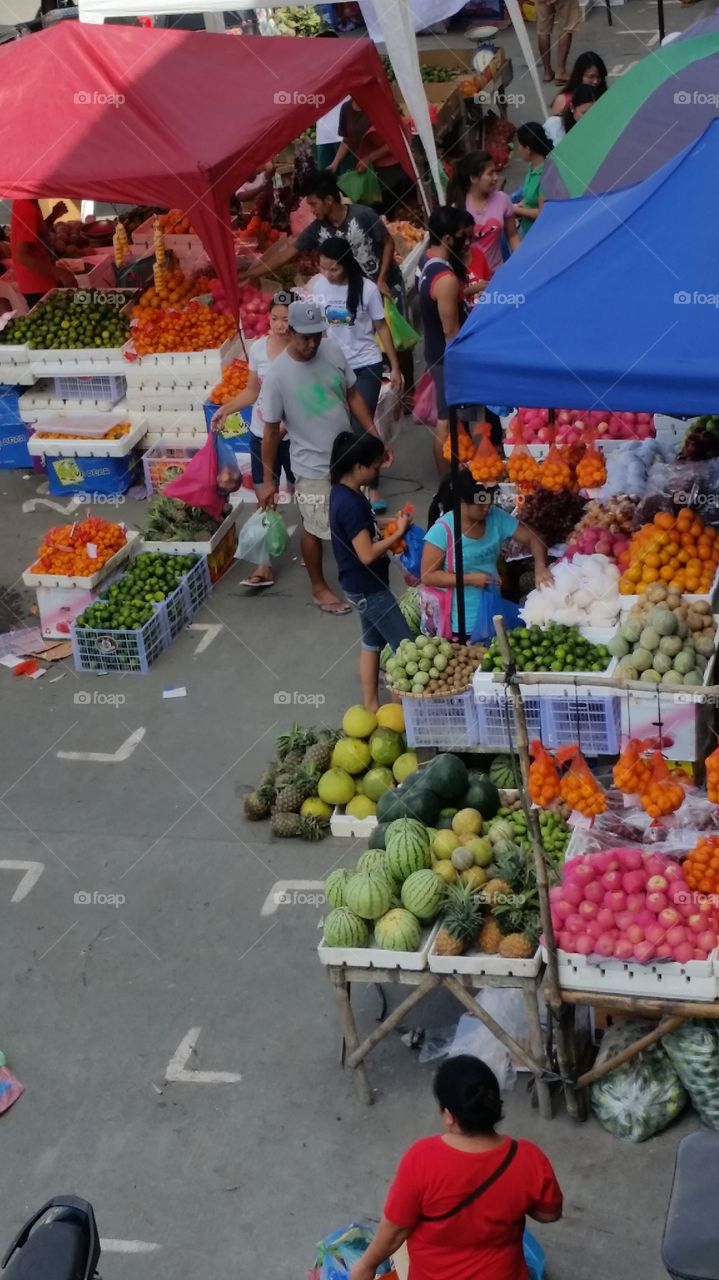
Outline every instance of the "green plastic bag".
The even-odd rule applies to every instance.
[[[641,1142],[660,1132],[675,1120],[687,1104],[687,1094],[674,1067],[660,1044],[654,1042],[637,1056],[614,1069],[609,1075],[591,1085],[589,1092],[590,1104],[601,1125],[616,1137],[636,1142]],[[612,1027],[603,1037],[596,1061],[597,1066],[627,1048],[654,1027],[652,1023],[633,1022]]]
[[[692,1104],[706,1126],[715,1130],[719,1129],[719,1036],[711,1020],[689,1020],[663,1038],[662,1045],[690,1098]]]
[[[282,517],[276,510],[270,509],[265,512],[264,521],[266,534],[265,543],[267,551],[271,557],[278,557],[286,550],[289,540],[287,528]]]
[[[345,196],[352,202],[366,205],[373,205],[380,204],[382,198],[380,185],[376,173],[373,168],[369,167],[360,173],[355,169],[349,171],[338,178],[338,186]]]
[[[413,328],[402,314],[397,305],[392,299],[384,297],[384,304],[385,318],[389,328],[396,351],[411,350],[419,341],[419,335]]]

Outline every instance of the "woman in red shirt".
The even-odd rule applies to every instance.
[[[467,1054],[448,1059],[438,1070],[433,1088],[442,1116],[445,1133],[415,1142],[401,1159],[377,1234],[361,1259],[352,1268],[350,1280],[374,1280],[377,1268],[407,1240],[410,1261],[409,1280],[518,1280],[527,1280],[529,1273],[523,1255],[522,1241],[526,1215],[545,1223],[557,1221],[562,1215],[562,1193],[549,1160],[532,1142],[496,1135],[495,1128],[503,1116],[498,1082],[490,1069],[480,1060]]]

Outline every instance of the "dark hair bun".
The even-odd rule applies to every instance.
[[[462,1132],[470,1136],[491,1133],[502,1118],[503,1112],[498,1081],[491,1069],[480,1059],[470,1055],[459,1055],[445,1061],[437,1072],[434,1083],[434,1093],[440,1108],[449,1112]]]

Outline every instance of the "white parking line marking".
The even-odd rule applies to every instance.
[[[78,499],[72,499],[64,506],[51,500],[43,498],[37,498],[25,501],[22,505],[22,513],[34,512],[39,507],[45,507],[63,514],[67,514],[71,513],[78,507],[82,505]]]
[[[165,1073],[165,1079],[168,1083],[175,1082],[183,1082],[209,1084],[227,1084],[240,1082],[242,1076],[238,1073],[217,1071],[199,1071],[187,1069],[186,1065],[195,1049],[201,1030],[200,1026],[191,1029],[181,1042],[169,1063]]]
[[[159,1244],[151,1242],[147,1242],[139,1240],[128,1240],[112,1238],[101,1238],[100,1243],[102,1251],[108,1253],[141,1254],[154,1252],[162,1248]]]
[[[147,729],[141,727],[131,733],[124,743],[113,753],[57,751],[55,757],[66,760],[92,762],[113,763],[123,762],[131,756],[136,747],[144,738]]]
[[[324,887],[324,881],[298,880],[278,880],[269,892],[261,909],[261,917],[266,917],[275,913],[281,905],[291,905],[291,896],[293,892],[306,892],[321,891]]]
[[[25,872],[20,881],[11,899],[11,903],[18,903],[26,897],[38,881],[45,868],[45,864],[37,861],[4,860],[0,862],[0,869]]]
[[[204,632],[206,633],[200,640],[194,651],[193,656],[197,656],[206,650],[217,637],[224,628],[224,624],[219,623],[211,624],[206,624],[192,623],[186,629],[191,632]]]

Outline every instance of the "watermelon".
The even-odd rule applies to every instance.
[[[377,817],[380,824],[388,824],[401,817],[412,817],[423,823],[434,825],[436,820],[441,802],[431,790],[421,787],[412,780],[418,775],[412,775],[406,784],[384,793],[377,802]]]
[[[393,897],[394,889],[386,877],[374,870],[361,870],[350,877],[345,887],[345,899],[347,907],[357,915],[365,919],[375,919],[384,914],[389,908]]]
[[[385,849],[386,832],[390,824],[386,822],[378,824],[373,831],[368,843],[368,848],[377,849]]]
[[[431,854],[428,834],[422,823],[410,818],[401,818],[390,824],[386,837],[387,866],[393,878],[401,883],[413,872],[431,867]]]
[[[396,951],[416,951],[419,947],[421,939],[421,926],[417,918],[410,912],[403,908],[393,908],[375,922],[374,937],[376,945],[384,949]]]
[[[331,911],[324,921],[324,940],[326,945],[332,947],[364,947],[368,945],[369,939],[369,929],[364,919],[358,916],[346,907],[338,907]]]
[[[327,877],[324,887],[324,893],[326,901],[334,908],[338,907],[345,906],[345,890],[346,884],[353,873],[345,869],[336,869]]]
[[[500,799],[497,787],[487,775],[477,770],[470,770],[469,779],[469,785],[462,802],[461,808],[470,808],[478,810],[484,819],[491,819],[496,815],[500,807]]]
[[[416,636],[420,634],[421,624],[421,617],[419,595],[417,588],[409,588],[398,602],[401,611],[413,635]]]
[[[518,765],[515,774],[514,759],[511,755],[498,755],[493,760],[489,770],[489,779],[500,789],[515,788],[519,785],[517,780],[521,778]]]
[[[446,896],[446,882],[432,870],[419,870],[408,877],[402,886],[401,899],[403,907],[423,921],[430,921],[437,916]]]
[[[421,771],[422,779],[433,792],[440,797],[444,805],[458,804],[463,798],[467,790],[469,778],[467,768],[457,756],[450,753],[442,753],[431,760]]]
[[[358,861],[356,870],[359,872],[364,871],[371,871],[377,873],[388,881],[393,881],[387,866],[387,854],[385,849],[370,848],[361,855]]]

